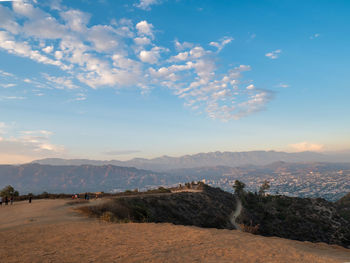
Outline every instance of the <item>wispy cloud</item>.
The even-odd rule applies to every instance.
[[[22,100],[26,99],[26,97],[20,96],[0,96],[0,100]]]
[[[148,11],[151,10],[151,6],[153,5],[160,4],[161,2],[161,0],[139,0],[139,2],[135,4],[134,5],[134,6],[143,10],[144,10]]]
[[[209,46],[210,45],[216,47],[218,50],[219,53],[225,46],[226,45],[230,43],[234,40],[232,37],[224,37],[224,38],[219,41],[221,42],[210,42]]]
[[[288,84],[284,83],[280,83],[276,85],[276,87],[283,88],[288,88],[291,86]]]
[[[318,33],[313,34],[312,36],[308,37],[312,40],[320,37],[320,34]]]
[[[265,56],[271,59],[277,59],[282,52],[282,50],[280,49],[278,49],[276,50],[265,54]]]
[[[324,151],[324,145],[316,143],[312,143],[304,141],[304,142],[297,143],[288,145],[289,147],[298,152],[310,151],[319,152]]]
[[[4,123],[0,123],[0,155],[2,159],[7,157],[11,162],[11,158],[24,160],[43,157],[52,156],[57,156],[65,152],[65,148],[61,145],[53,144],[50,140],[53,134],[51,131],[43,130],[28,130],[16,132],[13,128],[12,125],[8,125]]]

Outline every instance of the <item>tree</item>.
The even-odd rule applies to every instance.
[[[268,189],[270,189],[270,185],[269,181],[265,180],[263,184],[261,186],[259,190],[259,195],[263,196]]]
[[[235,194],[240,195],[244,192],[245,184],[242,182],[238,180],[235,180],[235,182],[233,186],[234,190],[235,190]]]
[[[10,185],[7,186],[1,190],[0,195],[4,197],[6,196],[10,197],[8,196],[19,196],[19,192],[14,189],[15,188]]]

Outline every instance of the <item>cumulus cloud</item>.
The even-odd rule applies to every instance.
[[[298,152],[310,151],[319,152],[323,151],[324,149],[324,145],[315,143],[312,143],[304,141],[304,142],[297,143],[288,145],[289,147]]]
[[[265,56],[271,59],[277,59],[282,51],[283,50],[278,49],[278,50],[273,51],[265,54]]]
[[[234,39],[230,37],[224,37],[217,41],[210,42],[208,46],[204,46],[188,42],[175,40],[173,50],[158,45],[155,41],[156,30],[152,24],[145,20],[134,23],[127,19],[113,20],[110,24],[104,25],[100,24],[94,25],[90,24],[91,15],[82,11],[58,5],[50,6],[55,12],[49,13],[33,2],[22,2],[14,4],[12,8],[1,8],[0,13],[7,17],[5,22],[0,15],[0,35],[0,48],[12,54],[30,59],[39,63],[57,67],[63,72],[57,76],[44,74],[44,83],[32,79],[27,82],[39,88],[47,86],[52,88],[73,89],[77,91],[74,100],[86,100],[84,88],[89,87],[96,89],[102,87],[123,88],[138,87],[142,94],[149,92],[154,88],[161,87],[167,87],[180,99],[184,101],[184,105],[194,111],[205,113],[211,118],[225,121],[239,118],[264,109],[266,105],[273,97],[273,92],[269,90],[260,88],[250,80],[244,80],[244,72],[251,70],[250,65],[239,65],[225,71],[217,66],[219,52]],[[140,8],[147,8],[159,1],[139,1]],[[277,58],[281,50],[271,52],[270,58]],[[0,71],[0,75],[5,76],[9,73]],[[216,47],[215,53],[211,47]]]
[[[153,37],[153,25],[144,20],[136,24],[136,28],[138,32],[139,35],[144,36],[148,36]]]

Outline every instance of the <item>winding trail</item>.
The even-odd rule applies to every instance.
[[[242,208],[242,204],[240,199],[237,199],[237,205],[235,210],[231,213],[230,217],[230,221],[233,226],[238,230],[241,231],[241,230],[240,226],[236,223],[236,218],[240,215]]]

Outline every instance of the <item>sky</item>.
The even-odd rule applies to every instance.
[[[293,152],[308,151],[324,152],[345,151],[350,150],[350,66],[350,1],[300,0],[250,0],[244,1],[224,0],[218,1],[200,0],[122,0],[18,1],[0,1],[0,163],[23,163],[47,157],[127,160],[135,157],[150,158],[166,155],[177,156],[202,152],[269,150]]]

